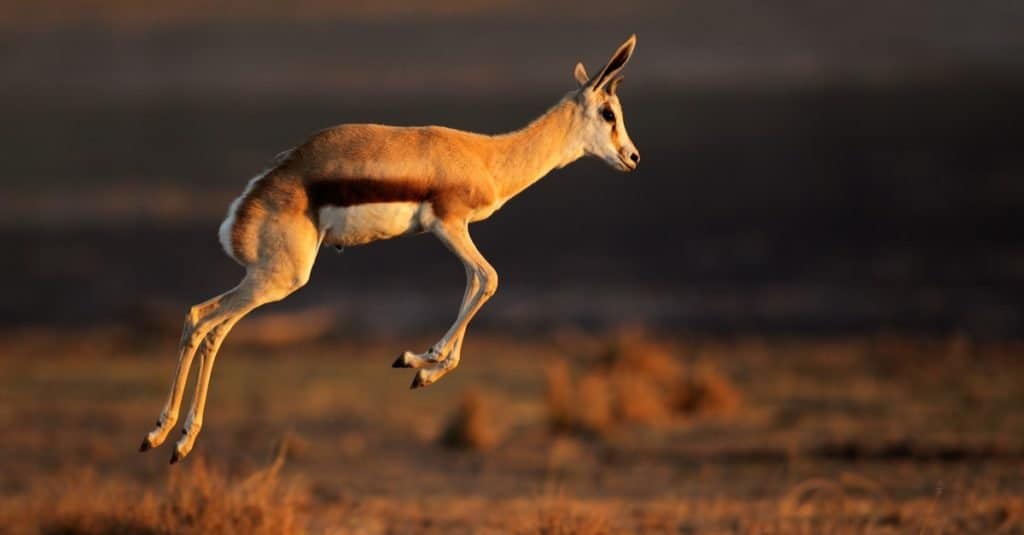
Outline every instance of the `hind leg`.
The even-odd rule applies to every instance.
[[[256,262],[248,266],[245,278],[235,289],[198,307],[209,306],[203,309],[203,317],[191,325],[187,320],[182,339],[180,363],[166,411],[176,419],[188,374],[188,367],[196,351],[196,346],[202,341],[200,370],[194,399],[183,430],[183,436],[177,443],[172,462],[184,457],[191,449],[202,424],[203,411],[213,364],[217,351],[230,329],[247,313],[264,304],[283,299],[307,283],[320,242],[318,231],[308,218],[297,216],[281,217],[266,221],[259,233],[259,257]],[[143,451],[162,443],[173,426],[173,420],[165,424],[162,416],[157,428],[147,436],[142,446]]]
[[[207,350],[202,355],[199,375],[193,401],[182,431],[183,435],[176,444],[171,460],[172,464],[183,458],[190,452],[201,429],[213,365],[220,346],[232,327],[247,314],[261,305],[283,299],[307,283],[320,243],[320,239],[316,230],[308,220],[300,220],[288,225],[268,228],[263,234],[265,243],[269,245],[261,251],[261,257],[257,265],[251,267],[239,291],[233,297],[232,302],[224,307],[227,311],[224,319],[209,332]]]
[[[199,336],[201,327],[206,319],[222,307],[224,300],[232,296],[238,288],[191,307],[186,317],[183,328],[178,351],[178,363],[167,399],[153,430],[146,436],[139,450],[144,451],[160,445],[166,438],[177,422],[181,402],[198,341],[202,340],[205,335]]]
[[[182,435],[176,444],[171,459],[171,464],[185,457],[191,450],[202,427],[204,411],[213,367],[218,351],[227,335],[237,322],[254,309],[266,303],[281,300],[305,284],[306,278],[272,277],[268,280],[259,274],[250,274],[242,284],[239,290],[223,308],[224,316],[217,324],[210,329],[199,352],[200,367],[192,404],[182,429]]]

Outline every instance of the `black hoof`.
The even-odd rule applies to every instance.
[[[169,464],[174,464],[181,460],[184,457],[176,450],[173,451]]]
[[[428,383],[424,381],[419,373],[417,373],[412,382],[409,389],[415,389],[427,386]]]
[[[390,365],[394,368],[409,368],[412,366],[405,362],[405,357],[404,352],[401,356],[400,354],[397,359]]]
[[[148,437],[146,440],[145,438],[139,448],[139,452],[145,452],[152,448],[152,447],[149,442]]]

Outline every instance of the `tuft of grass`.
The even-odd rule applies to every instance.
[[[573,400],[574,396],[571,371],[567,362],[563,360],[557,360],[544,367],[546,387],[545,399],[548,412],[548,422],[553,431],[568,431],[573,424]]]
[[[565,429],[572,430],[576,429],[592,433],[602,434],[610,430],[614,425],[615,417],[613,413],[613,398],[607,374],[598,372],[592,372],[586,374],[581,378],[577,387],[578,395],[574,401],[574,411],[570,416],[570,423]]]
[[[719,414],[727,414],[742,406],[742,396],[736,384],[715,367],[707,363],[693,365],[691,370],[682,383],[680,388],[674,391],[672,404],[676,411],[688,415]]]
[[[615,418],[609,423],[613,425],[632,423],[654,426],[669,422],[672,418],[670,392],[660,387],[655,380],[640,373],[623,371],[609,376],[609,382],[612,388],[613,398],[612,414]]]
[[[482,394],[475,390],[467,390],[463,394],[458,407],[440,437],[442,445],[457,449],[487,450],[495,446],[498,440],[498,434],[495,428],[489,404]]]
[[[727,414],[742,405],[742,396],[738,387],[710,362],[686,365],[674,355],[670,346],[639,332],[624,332],[610,338],[599,355],[581,360],[576,380],[568,362],[561,360],[551,363],[547,368],[546,379],[547,391],[546,396],[549,425],[555,431],[582,431],[587,433],[606,434],[625,424],[637,424],[651,426],[666,425],[684,418]]]
[[[141,488],[138,483],[125,480],[106,480],[92,471],[77,473],[71,482],[54,480],[32,495],[32,500],[23,504],[18,522],[8,528],[51,535],[182,534],[298,534],[306,531],[305,520],[300,512],[308,508],[308,493],[297,485],[282,483],[279,473],[285,456],[283,447],[276,459],[268,466],[240,479],[231,478],[207,465],[202,458],[193,459],[181,470],[173,470],[164,493]]]

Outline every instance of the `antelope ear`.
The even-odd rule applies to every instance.
[[[616,76],[609,82],[605,86],[606,92],[610,95],[615,95],[618,87],[624,78],[622,74]]]
[[[636,43],[636,35],[633,34],[619,47],[605,66],[591,81],[593,89],[598,90],[606,83],[614,78],[618,74],[628,61],[633,53]]]
[[[575,79],[581,87],[586,85],[589,80],[589,76],[587,75],[586,70],[582,62],[578,62],[575,67],[574,71],[574,75]]]

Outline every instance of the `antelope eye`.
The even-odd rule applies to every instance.
[[[602,117],[609,122],[615,122],[615,115],[613,111],[605,107],[601,112]]]

